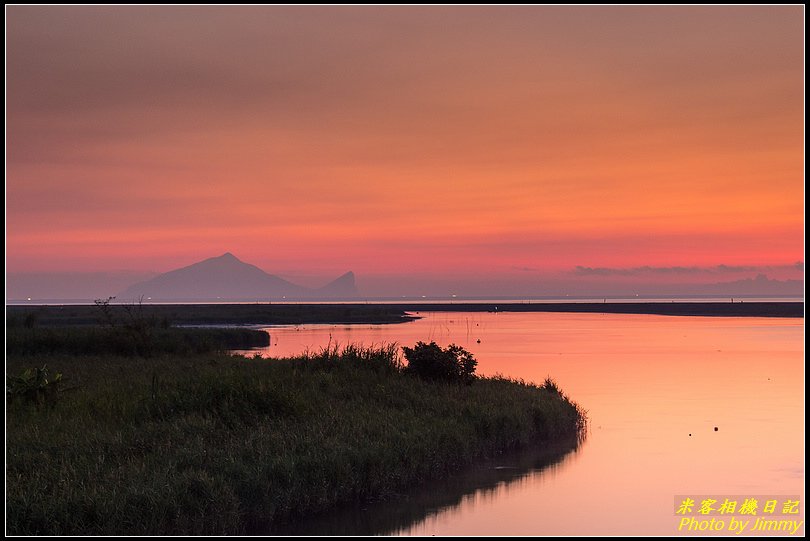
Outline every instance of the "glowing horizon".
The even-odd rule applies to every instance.
[[[716,269],[677,275],[684,283],[746,279],[768,268],[768,277],[803,280],[804,242],[804,18],[801,6],[633,7],[143,7],[7,6],[6,273],[104,272],[118,270],[163,272],[229,251],[273,274],[335,276],[347,270],[382,281],[410,275],[440,281],[473,275],[506,282],[533,269],[539,277],[583,278],[576,269],[606,269],[615,281],[639,279],[639,269]],[[672,273],[648,271],[645,281],[668,281]]]

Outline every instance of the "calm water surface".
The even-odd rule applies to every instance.
[[[576,451],[554,458],[517,458],[515,467],[499,468],[476,488],[469,479],[450,497],[408,501],[423,508],[405,520],[378,520],[377,514],[393,513],[391,505],[347,512],[340,524],[370,525],[371,533],[470,535],[678,534],[674,503],[675,495],[712,496],[717,499],[766,495],[801,497],[800,519],[804,519],[804,323],[802,319],[673,317],[640,315],[528,313],[422,313],[423,319],[400,325],[313,325],[268,328],[272,345],[261,352],[268,356],[287,356],[333,344],[395,342],[412,346],[417,340],[459,344],[476,354],[479,374],[499,374],[539,382],[549,376],[588,411],[590,424],[586,440]],[[320,530],[315,520],[310,531]]]

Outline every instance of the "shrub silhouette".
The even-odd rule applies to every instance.
[[[402,347],[407,364],[406,372],[412,373],[423,379],[471,384],[475,378],[475,371],[477,363],[472,354],[461,347],[453,344],[443,349],[434,342],[428,344],[418,341],[414,348]]]

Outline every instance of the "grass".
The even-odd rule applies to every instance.
[[[267,531],[271,526],[334,508],[337,504],[384,499],[430,480],[447,476],[475,461],[539,441],[552,441],[581,433],[585,421],[584,412],[549,383],[541,386],[500,378],[479,378],[471,386],[425,381],[404,372],[396,346],[332,348],[318,353],[284,360],[249,359],[214,353],[144,357],[104,355],[13,355],[6,358],[9,375],[45,363],[53,373],[61,372],[72,389],[45,407],[18,399],[7,402],[7,534],[240,534]]]
[[[14,356],[28,356],[58,354],[65,354],[78,356],[111,354],[120,356],[170,354],[187,355],[234,349],[269,346],[269,335],[264,331],[240,328],[187,328],[152,326],[139,326],[134,328],[123,326],[110,327],[94,326],[76,326],[72,327],[6,327],[6,354]]]
[[[357,507],[350,504],[337,507],[334,511],[307,518],[307,520],[275,525],[269,532],[271,535],[346,536],[400,535],[409,532],[412,526],[434,515],[460,505],[471,497],[485,501],[499,498],[507,485],[519,484],[534,472],[541,470],[553,470],[575,453],[582,441],[575,436],[539,445],[530,445],[517,451],[489,459],[483,459],[466,468],[443,478],[431,481],[409,490],[403,495]]]

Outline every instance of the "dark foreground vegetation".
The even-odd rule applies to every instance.
[[[144,356],[167,354],[185,355],[268,346],[270,338],[265,331],[241,328],[186,328],[151,326],[135,328],[91,326],[69,327],[11,327],[6,330],[6,355],[29,355],[64,354],[78,356],[109,354],[123,356],[137,355]]]
[[[432,377],[434,371],[408,366],[396,346],[332,348],[315,355],[280,360],[250,359],[206,351],[154,347],[149,355],[108,353],[77,355],[61,346],[31,346],[49,331],[52,343],[61,343],[77,331],[76,344],[88,340],[88,332],[122,333],[126,330],[21,328],[12,353],[7,358],[7,437],[6,506],[8,534],[232,534],[261,532],[345,504],[382,500],[432,479],[441,479],[480,459],[534,443],[575,439],[584,426],[584,414],[550,380],[540,386],[499,378],[474,378],[472,361],[463,350],[422,344],[410,350],[423,356],[438,351],[454,376]],[[168,342],[182,342],[181,335],[166,334]]]

